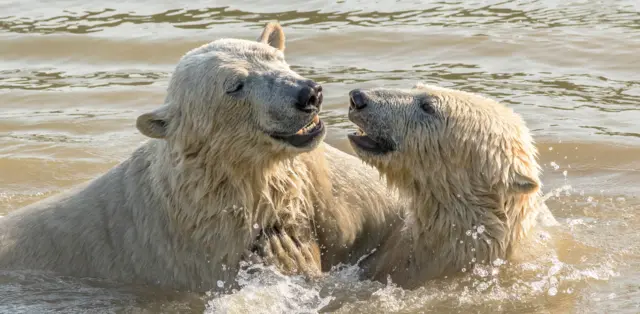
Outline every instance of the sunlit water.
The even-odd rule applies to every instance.
[[[352,88],[381,86],[408,87],[420,81],[482,93],[511,106],[525,118],[539,145],[547,203],[563,226],[537,235],[552,250],[518,266],[496,262],[492,267],[472,269],[463,278],[433,281],[414,291],[357,279],[357,267],[338,267],[319,282],[284,276],[263,267],[240,274],[238,292],[224,295],[169,292],[86,279],[64,278],[38,273],[0,272],[0,313],[60,311],[66,313],[138,312],[243,313],[314,313],[322,310],[343,313],[497,312],[516,313],[640,313],[640,145],[640,2],[636,1],[395,1],[178,1],[23,1],[0,1],[0,215],[99,175],[126,157],[145,140],[133,127],[136,116],[161,104],[171,71],[183,52],[220,37],[255,39],[266,21],[279,20],[287,31],[287,59],[296,71],[325,85],[324,118],[330,125],[327,141],[351,153],[344,136],[354,128],[346,118],[346,94]]]

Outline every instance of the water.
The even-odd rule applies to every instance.
[[[341,267],[316,284],[281,276],[266,268],[239,278],[242,289],[231,295],[195,294],[159,291],[146,287],[130,287],[94,280],[55,277],[48,274],[0,272],[0,309],[2,313],[59,311],[64,313],[141,312],[234,313],[315,312],[322,308],[341,313],[401,312],[558,313],[640,313],[640,159],[640,2],[632,0],[604,1],[372,1],[178,1],[2,1],[0,5],[0,215],[99,175],[129,155],[144,139],[133,126],[136,116],[161,104],[171,71],[183,52],[220,37],[255,39],[266,21],[281,20],[287,35],[287,61],[299,72],[324,84],[325,90],[324,120],[330,123],[328,142],[350,153],[345,134],[354,130],[346,118],[346,94],[351,88],[380,86],[407,87],[420,81],[487,94],[510,106],[523,115],[539,144],[548,204],[563,226],[550,234],[556,253],[538,257],[523,265],[504,265],[472,270],[463,279],[434,281],[415,291],[356,280],[357,268]]]

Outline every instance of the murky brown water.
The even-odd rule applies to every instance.
[[[244,288],[235,294],[223,296],[158,292],[151,289],[34,274],[0,272],[0,312],[194,312],[269,312],[311,312],[330,301],[327,309],[340,312],[379,312],[640,313],[640,146],[640,2],[635,0],[585,1],[532,0],[524,1],[274,1],[121,1],[4,1],[0,2],[0,215],[99,175],[123,159],[145,140],[133,127],[137,115],[160,104],[175,63],[186,50],[221,37],[255,39],[266,21],[280,19],[288,36],[287,58],[297,71],[324,84],[326,95],[324,118],[332,123],[327,142],[349,151],[344,135],[353,128],[346,118],[346,94],[351,88],[381,86],[408,87],[418,80],[483,93],[508,104],[524,116],[539,142],[549,206],[564,226],[551,234],[556,242],[556,255],[540,257],[523,266],[500,266],[455,282],[433,282],[415,292],[354,280],[354,269],[337,270],[324,282],[311,285],[294,278],[281,278],[276,275],[242,279]]]

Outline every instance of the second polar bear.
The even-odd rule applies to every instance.
[[[508,259],[538,220],[548,225],[557,223],[542,201],[540,194],[539,166],[537,162],[537,151],[529,131],[521,117],[508,108],[488,98],[461,91],[421,84],[411,89],[391,89],[381,88],[350,91],[349,119],[359,127],[358,132],[349,135],[350,143],[360,158],[378,169],[392,188],[397,188],[411,203],[407,212],[409,217],[405,230],[401,227],[364,265],[368,277],[384,281],[389,274],[395,283],[408,287],[420,286],[426,280],[464,272],[478,263],[490,263],[497,259]]]

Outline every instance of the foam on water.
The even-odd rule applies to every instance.
[[[331,301],[332,297],[321,297],[318,288],[305,282],[304,278],[297,276],[286,276],[280,273],[273,268],[260,265],[252,265],[240,272],[236,280],[241,289],[229,294],[209,294],[212,298],[208,303],[206,313],[234,313],[238,312],[251,313],[313,313],[317,312]]]
[[[480,304],[484,307],[503,309],[502,303],[506,302],[516,307],[522,306],[535,299],[551,297],[574,297],[574,292],[582,287],[585,281],[606,281],[620,274],[615,271],[616,265],[611,258],[591,263],[570,264],[562,261],[554,250],[550,249],[532,259],[515,264],[502,260],[496,260],[487,265],[470,266],[465,275],[459,277],[427,282],[424,287],[414,290],[402,289],[390,281],[386,284],[359,279],[360,269],[356,266],[340,266],[335,268],[324,278],[316,282],[308,282],[299,276],[284,276],[273,268],[259,265],[254,265],[240,272],[237,281],[241,289],[229,294],[208,294],[209,298],[206,313],[234,313],[238,312],[255,313],[316,313],[320,311],[343,313],[397,312],[418,311],[426,309],[438,309],[449,306],[453,302],[464,308],[473,308]],[[553,239],[546,231],[542,231],[543,236],[535,237],[540,244],[550,247]]]

